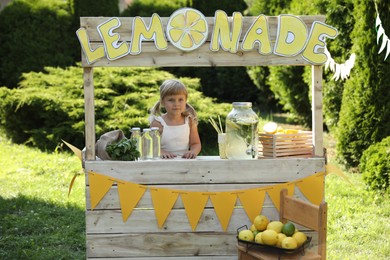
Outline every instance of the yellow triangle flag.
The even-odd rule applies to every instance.
[[[74,153],[81,161],[82,159],[82,154],[81,150],[74,146],[70,144],[63,140],[62,140]]]
[[[326,175],[327,174],[333,173],[345,179],[348,183],[352,184],[351,182],[346,175],[343,174],[342,170],[341,170],[335,165],[331,164],[327,164],[325,167],[326,171]]]
[[[118,182],[118,191],[120,203],[122,214],[123,221],[126,222],[128,218],[131,214],[133,210],[137,205],[140,200],[144,194],[147,188],[148,187],[144,186],[134,183],[128,182]]]
[[[278,211],[279,213],[280,209],[280,191],[283,189],[287,189],[288,191],[288,195],[292,196],[294,193],[294,183],[283,183],[285,184],[280,184],[269,187],[271,189],[267,189],[267,192],[271,200]]]
[[[214,207],[214,209],[219,220],[224,231],[226,231],[232,214],[236,203],[237,198],[237,194],[230,192],[218,192],[216,193],[210,194],[210,198]]]
[[[307,199],[312,203],[318,205],[320,205],[323,200],[324,196],[324,184],[325,180],[323,172],[320,172],[308,177],[304,178],[300,181],[295,182],[296,185]]]
[[[182,199],[185,210],[192,229],[194,231],[204,210],[204,208],[208,200],[209,196],[209,195],[203,192],[197,192],[187,191],[189,192],[181,193],[181,199]]]
[[[89,171],[88,176],[90,191],[90,195],[91,209],[93,210],[108,191],[111,187],[114,181],[110,179],[110,177],[103,175],[91,172],[90,173]]]
[[[255,218],[255,217],[261,213],[264,200],[265,196],[265,190],[260,188],[256,188],[254,189],[250,189],[237,193],[241,203],[243,206],[247,215],[252,223]]]
[[[168,189],[158,188],[150,188],[151,195],[154,208],[156,217],[157,219],[159,228],[163,228],[162,227],[166,220],[168,216],[178,197],[179,193],[176,191]]]

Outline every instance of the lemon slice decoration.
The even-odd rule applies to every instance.
[[[184,8],[176,11],[171,15],[167,25],[167,36],[170,42],[177,48],[184,51],[191,51],[196,49],[203,44],[206,40],[208,36],[208,28],[206,19],[202,13],[195,9],[189,8]]]

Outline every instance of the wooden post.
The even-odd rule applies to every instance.
[[[323,117],[322,110],[323,106],[322,99],[322,66],[312,66],[312,129],[313,137],[314,155],[320,157],[324,155],[323,148]]]
[[[86,148],[85,159],[88,160],[95,160],[95,118],[94,111],[95,113],[94,104],[94,92],[93,71],[93,67],[83,67],[84,89],[85,111],[85,144]]]

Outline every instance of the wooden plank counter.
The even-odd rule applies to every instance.
[[[166,258],[173,259],[237,259],[236,236],[238,227],[251,224],[238,198],[226,232],[223,230],[212,204],[209,199],[195,231],[191,229],[180,195],[162,228],[158,227],[150,194],[147,190],[126,222],[123,223],[116,182],[93,211],[91,210],[88,177],[86,178],[86,189],[87,209],[86,213],[87,259],[101,258],[160,259]],[[199,157],[194,160],[175,159],[169,160],[125,162],[117,161],[85,161],[85,172],[91,171],[120,180],[149,186],[181,190],[213,192],[237,190],[268,186],[297,180],[325,170],[325,158],[307,158],[243,160],[222,160],[217,157]],[[272,220],[278,220],[278,212],[267,194],[261,212]],[[303,230],[313,236],[312,245],[316,246],[317,240],[315,232]],[[296,187],[294,196],[306,199]]]

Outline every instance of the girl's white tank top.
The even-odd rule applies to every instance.
[[[178,156],[182,156],[186,152],[188,151],[189,147],[189,139],[190,131],[189,120],[189,116],[185,117],[185,122],[183,125],[179,125],[171,126],[167,125],[163,118],[160,116],[154,118],[162,124],[163,128],[161,139],[161,149],[170,152],[174,153]]]

